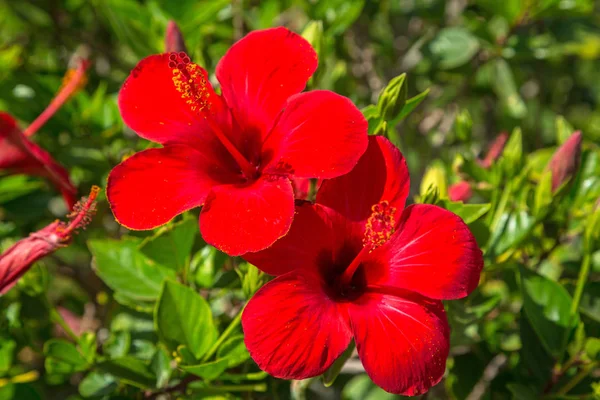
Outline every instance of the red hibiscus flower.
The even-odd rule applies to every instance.
[[[404,207],[409,190],[409,176],[403,155],[384,137],[371,137],[367,151],[349,174],[322,182],[315,204],[305,202],[296,208],[297,214],[289,233],[267,250],[246,254],[244,258],[275,278],[259,290],[246,306],[242,318],[246,346],[259,367],[278,378],[301,379],[319,375],[326,371],[354,339],[364,368],[373,381],[387,391],[407,395],[424,393],[442,378],[449,349],[449,327],[441,300],[464,298],[477,286],[483,263],[482,254],[468,228],[458,216],[437,206],[421,204]]]
[[[284,28],[252,32],[232,46],[217,65],[216,77],[220,83],[222,95],[216,94],[208,80],[207,72],[195,63],[183,52],[149,56],[141,61],[125,82],[119,96],[119,106],[124,122],[140,136],[164,145],[135,154],[113,169],[108,179],[107,196],[116,219],[130,229],[151,229],[164,224],[182,212],[203,205],[200,217],[200,228],[206,242],[232,255],[264,249],[288,232],[294,216],[294,194],[290,178],[332,178],[351,171],[367,147],[367,123],[358,109],[346,98],[328,91],[312,91],[301,93],[317,66],[317,55],[306,40]]]
[[[31,233],[29,237],[20,240],[0,255],[0,295],[9,290],[25,272],[27,272],[33,263],[54,252],[61,247],[67,246],[71,242],[72,236],[77,230],[85,228],[90,222],[96,210],[96,205],[95,201],[100,189],[93,185],[89,196],[83,198],[72,207],[72,211],[69,215],[69,223],[58,221],[53,222],[39,231]]]

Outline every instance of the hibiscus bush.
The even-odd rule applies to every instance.
[[[0,6],[0,400],[75,399],[392,399],[413,396],[432,399],[600,399],[600,36],[599,4],[592,0],[447,0],[382,1],[346,0],[150,0],[8,0]]]

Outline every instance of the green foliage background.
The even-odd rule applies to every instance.
[[[309,87],[333,90],[351,98],[368,116],[371,133],[387,135],[405,153],[412,178],[411,201],[436,203],[461,215],[470,225],[485,253],[486,264],[479,288],[465,300],[447,303],[452,329],[452,346],[446,378],[428,394],[431,399],[575,399],[600,397],[600,202],[600,18],[598,2],[590,0],[381,0],[236,0],[1,0],[0,5],[0,109],[10,112],[25,126],[43,110],[54,95],[74,53],[92,59],[87,87],[73,98],[33,138],[69,169],[74,183],[84,195],[93,184],[104,186],[108,172],[125,156],[150,146],[123,126],[115,103],[119,87],[135,64],[146,55],[164,51],[164,29],[171,18],[181,26],[191,57],[211,72],[229,46],[249,31],[283,24],[309,38],[320,54],[320,66]],[[244,347],[239,324],[239,309],[267,278],[240,259],[232,259],[203,244],[193,211],[155,232],[129,232],[116,224],[102,194],[96,218],[72,245],[37,263],[15,288],[0,299],[0,399],[162,398],[266,398],[379,399],[396,398],[375,388],[352,357],[335,382],[327,389],[319,380],[293,383],[271,379],[256,368]],[[0,175],[0,240],[3,249],[68,212],[54,189],[41,179]],[[580,167],[569,182],[553,194],[546,166],[555,149],[576,129],[584,136]],[[502,156],[488,170],[477,164],[500,131],[511,134]],[[475,192],[467,205],[448,201],[448,186],[463,179],[471,183]]]

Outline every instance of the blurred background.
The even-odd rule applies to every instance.
[[[475,210],[473,225],[487,258],[484,283],[471,299],[450,308],[454,340],[447,377],[428,398],[485,399],[556,397],[552,398],[591,398],[600,394],[598,361],[581,362],[586,340],[600,333],[600,254],[595,244],[585,247],[586,220],[593,214],[600,194],[600,23],[597,0],[381,0],[151,0],[0,0],[0,109],[15,116],[23,129],[35,119],[54,97],[75,56],[90,59],[86,85],[41,128],[32,139],[69,170],[72,182],[84,196],[94,184],[104,187],[108,172],[126,156],[151,145],[123,126],[116,103],[119,88],[135,64],[145,56],[164,51],[165,30],[169,19],[180,25],[191,58],[208,70],[214,85],[214,67],[228,48],[249,31],[282,25],[304,35],[319,52],[319,67],[308,88],[330,89],[350,98],[369,116],[384,89],[392,79],[406,72],[402,95],[413,100],[414,112],[396,113],[384,123],[378,115],[369,117],[372,133],[385,134],[400,148],[408,161],[412,184],[411,201],[435,202],[448,197],[448,186],[461,181],[470,181],[475,192],[470,202],[492,206]],[[133,298],[122,295],[105,271],[93,272],[87,240],[130,237],[140,241],[152,233],[130,233],[115,222],[102,193],[94,221],[71,245],[36,265],[12,291],[0,299],[0,399],[144,398],[148,392],[111,379],[106,392],[81,389],[81,382],[92,367],[66,371],[51,369],[43,344],[53,337],[62,337],[49,311],[56,310],[77,322],[80,332],[93,332],[100,347],[120,340],[123,331],[130,340],[125,354],[150,362],[156,354],[151,312]],[[44,180],[25,175],[0,175],[0,242],[4,248],[69,212],[57,191]],[[203,244],[196,231],[189,246],[191,285],[209,298],[215,318],[223,327],[252,291],[244,286],[248,265],[229,259]],[[518,268],[534,270],[547,281],[546,298],[532,296],[542,307],[563,296],[568,310],[584,261],[591,265],[577,318],[561,326],[561,354],[548,347],[543,331],[555,325],[533,326],[523,314],[524,296]],[[577,182],[539,219],[531,200],[543,169],[555,150],[576,129],[583,133],[583,154]],[[325,389],[319,381],[303,391],[310,398],[379,399],[396,398],[374,387],[353,359],[333,386]],[[514,170],[491,176],[469,169],[472,161],[485,158],[492,142],[501,134],[518,131],[518,156],[508,161]],[[287,398],[291,385],[269,379],[252,394],[230,394],[244,398]],[[503,226],[498,201],[508,185],[528,187],[530,192],[507,195],[510,203]],[[21,384],[8,378],[36,370],[39,374]],[[565,309],[561,305],[543,310],[546,320],[558,321],[551,315]],[[531,172],[523,181],[517,181],[521,167]],[[581,348],[567,351],[566,344],[574,346],[578,334]],[[525,240],[510,241],[522,231],[528,232]]]

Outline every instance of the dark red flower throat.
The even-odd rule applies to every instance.
[[[395,231],[395,220],[396,208],[390,205],[388,201],[384,200],[372,206],[370,215],[365,226],[361,243],[358,242],[357,237],[350,237],[345,240],[338,252],[329,259],[325,256],[319,261],[319,265],[326,292],[334,301],[353,301],[369,291],[381,292],[381,288],[368,284],[365,271],[369,266],[366,261],[366,256],[387,242]]]

